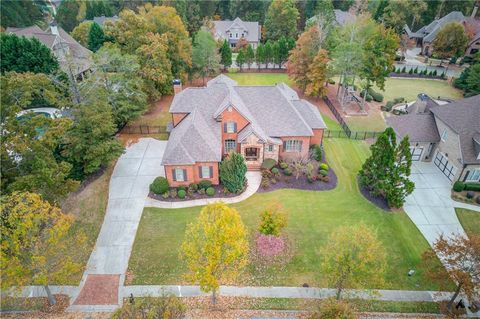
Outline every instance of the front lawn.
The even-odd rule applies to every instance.
[[[475,235],[480,236],[480,212],[478,212],[471,210],[460,208],[455,208],[457,216],[462,226],[468,235]]]
[[[282,267],[257,267],[251,264],[236,284],[266,286],[272,285],[283,286],[300,286],[305,283],[311,286],[324,287],[328,285],[319,270],[321,261],[320,248],[328,243],[327,239],[330,233],[339,226],[363,223],[372,227],[376,230],[387,251],[388,266],[385,285],[377,288],[408,289],[417,290],[436,289],[436,287],[422,276],[422,272],[418,267],[422,253],[430,247],[405,213],[387,213],[374,206],[360,194],[356,181],[356,174],[369,153],[367,145],[362,142],[345,139],[326,139],[325,144],[327,160],[337,175],[339,184],[334,190],[321,192],[294,190],[282,190],[254,195],[243,202],[233,205],[240,213],[251,234],[255,233],[259,220],[259,212],[273,202],[280,202],[289,213],[289,221],[286,231],[294,244],[292,260]],[[138,229],[128,269],[127,284],[187,284],[183,277],[186,269],[179,259],[179,248],[183,240],[186,225],[196,219],[201,207],[174,210],[151,208],[145,209]],[[414,276],[408,278],[407,273],[409,269],[417,270]]]

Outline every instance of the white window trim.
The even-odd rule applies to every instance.
[[[441,140],[445,142],[447,140],[448,136],[448,130],[445,128],[442,133],[441,138]]]
[[[210,176],[210,167],[208,166],[201,166],[201,178],[210,178],[213,176]],[[207,173],[205,175],[205,169]]]
[[[237,144],[235,140],[225,140],[224,143],[225,153],[228,153],[233,150],[234,151],[236,151]],[[227,144],[231,144],[229,143],[231,142],[233,141],[232,147],[228,148],[227,145]]]
[[[274,150],[274,145],[270,144],[267,146],[267,151],[269,152],[273,152]]]
[[[285,143],[285,152],[301,152],[301,145],[300,140],[287,140]]]
[[[465,181],[468,182],[480,182],[480,169],[474,169],[472,170],[471,170],[468,176]]]
[[[227,133],[235,133],[235,122],[228,122],[226,123],[227,129]]]
[[[185,178],[183,169],[179,168],[175,168],[175,177],[176,181],[183,182],[185,181]]]

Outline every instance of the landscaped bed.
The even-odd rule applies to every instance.
[[[422,253],[430,248],[427,242],[405,213],[399,212],[387,214],[365,199],[359,191],[356,176],[362,164],[369,154],[368,145],[363,142],[344,139],[326,139],[324,145],[329,163],[338,178],[337,187],[329,191],[315,192],[290,189],[285,189],[264,193],[257,193],[245,200],[231,206],[238,210],[253,240],[258,228],[261,212],[274,203],[278,203],[288,214],[288,224],[283,231],[292,244],[291,251],[292,258],[283,265],[269,264],[261,267],[253,262],[241,273],[238,280],[229,284],[268,286],[301,286],[305,283],[312,287],[327,287],[328,283],[320,270],[323,259],[321,249],[328,244],[328,238],[333,231],[341,226],[363,224],[375,230],[379,239],[387,252],[387,264],[385,276],[385,284],[375,288],[419,290],[435,290],[439,288],[424,276],[420,265]],[[183,277],[187,271],[186,265],[179,261],[179,254],[187,224],[191,223],[198,215],[202,207],[192,207],[179,209],[146,208],[143,213],[130,259],[126,284],[192,284]],[[412,276],[406,275],[411,268],[417,272]]]
[[[168,193],[168,197],[167,195],[156,194],[151,191],[148,196],[156,200],[168,202],[179,202],[184,201],[210,198],[229,198],[238,196],[243,193],[247,186],[246,183],[244,189],[237,193],[232,193],[227,190],[223,185],[211,185],[207,188],[198,188],[198,184],[195,186],[191,185],[187,187],[183,187],[171,188]],[[178,195],[180,189],[184,189],[186,194],[184,198],[179,198]],[[206,192],[208,188],[213,189],[213,195],[210,195]]]

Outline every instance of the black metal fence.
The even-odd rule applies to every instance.
[[[342,128],[346,135],[346,137],[350,138],[352,133],[352,132],[340,114],[334,106],[333,104],[327,96],[323,97],[323,98],[326,104],[337,120]]]
[[[324,131],[324,135],[322,135],[326,138],[347,138],[357,140],[375,139],[375,138],[379,136],[382,132],[368,131],[350,131],[350,134],[348,134],[344,131],[340,130],[328,130],[328,129]]]
[[[169,134],[169,133],[166,126],[162,126],[142,125],[126,125],[121,131],[122,134]]]

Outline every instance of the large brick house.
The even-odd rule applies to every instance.
[[[260,41],[261,37],[261,27],[258,22],[251,22],[243,21],[238,17],[232,21],[228,20],[218,21],[213,21],[215,28],[214,35],[216,40],[227,40],[227,41],[233,49],[239,40],[243,38],[255,49],[258,45]]]
[[[214,184],[219,184],[219,162],[232,150],[245,156],[248,169],[258,169],[266,158],[290,160],[307,158],[310,145],[322,143],[323,133],[326,126],[317,108],[310,103],[299,98],[296,92],[283,83],[271,86],[238,86],[235,81],[222,74],[208,82],[206,87],[188,88],[175,95],[170,109],[173,125],[162,162],[165,169],[165,175],[172,187],[197,183],[202,180],[209,180]]]
[[[416,102],[407,108],[408,114],[388,117],[387,122],[394,130],[400,138],[408,135],[411,144],[412,160],[417,161],[433,161],[436,167],[441,171],[453,182],[459,180],[469,182],[480,182],[480,95],[467,98],[442,105],[424,94],[420,94]]]

